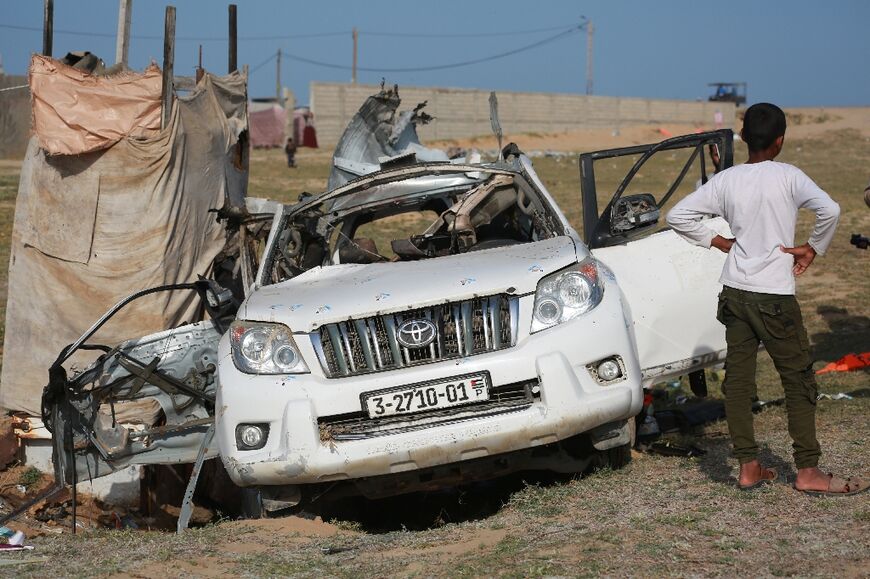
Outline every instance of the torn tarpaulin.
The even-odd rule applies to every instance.
[[[152,63],[143,73],[125,72],[113,76],[102,77],[45,56],[32,55],[29,77],[32,100],[33,128],[42,149],[49,155],[72,155],[105,149],[129,136],[143,138],[156,136],[160,130],[161,108],[162,74],[158,67]]]

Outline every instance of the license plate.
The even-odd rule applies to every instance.
[[[363,404],[370,418],[414,413],[471,404],[488,400],[490,385],[489,374],[484,372],[446,379],[363,394]]]

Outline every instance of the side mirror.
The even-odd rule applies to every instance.
[[[620,197],[612,206],[610,218],[610,231],[612,235],[618,235],[637,230],[656,224],[660,217],[660,210],[653,195],[645,193]]]

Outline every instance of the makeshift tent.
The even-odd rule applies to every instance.
[[[267,108],[250,112],[249,115],[251,145],[256,148],[264,147],[283,147],[285,143],[286,112],[283,108],[277,105],[273,105]]]
[[[150,129],[153,112],[160,116],[159,90],[144,92],[129,87],[154,81],[153,71],[116,77],[96,77],[36,55],[32,63],[31,84],[35,130],[22,167],[12,236],[2,374],[0,378],[0,407],[39,416],[41,395],[48,378],[47,370],[62,348],[74,341],[113,304],[134,291],[165,284],[189,282],[208,274],[216,255],[225,247],[226,233],[213,212],[228,205],[243,207],[247,179],[246,154],[243,134],[247,127],[246,78],[236,73],[221,78],[206,73],[189,95],[176,98],[167,128]],[[95,342],[110,345],[200,318],[198,299],[189,292],[159,293],[134,302],[96,334]],[[76,154],[49,154],[56,151],[90,151]],[[103,148],[92,148],[97,140]]]

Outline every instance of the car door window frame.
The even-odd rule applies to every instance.
[[[719,150],[719,163],[715,170],[720,171],[733,166],[733,131],[727,129],[674,137],[655,144],[640,145],[585,153],[580,156],[581,187],[583,218],[583,240],[590,249],[624,243],[652,232],[652,228],[645,227],[632,231],[617,234],[611,233],[611,210],[622,196],[643,165],[654,155],[662,151],[690,148],[695,149],[666,193],[657,203],[660,208],[675,192],[699,156],[702,170],[702,183],[707,181],[705,153],[704,148],[712,144],[717,145]],[[618,157],[640,155],[624,178],[603,210],[599,214],[594,168],[595,161]]]

